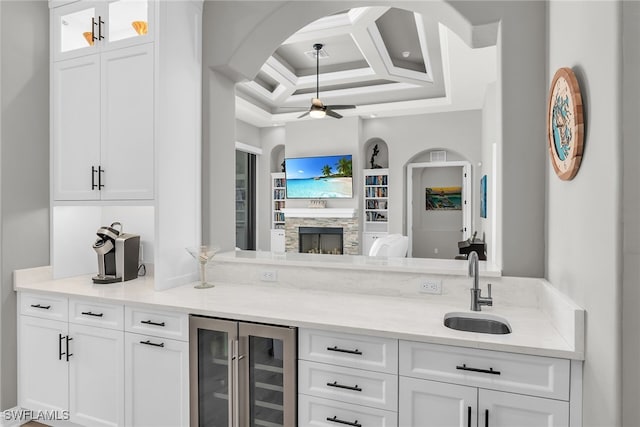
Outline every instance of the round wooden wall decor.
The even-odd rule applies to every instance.
[[[577,173],[582,159],[584,131],[583,108],[579,86],[575,75],[571,69],[566,67],[558,69],[553,78],[551,85],[548,106],[547,118],[548,140],[551,162],[558,177],[563,180],[572,180]]]

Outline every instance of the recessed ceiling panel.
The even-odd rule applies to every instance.
[[[426,69],[423,56],[416,25],[414,13],[409,11],[396,8],[391,8],[386,13],[376,20],[376,25],[386,47],[388,53],[394,66],[399,68],[403,68],[425,73]]]
[[[355,88],[370,87],[392,83],[396,83],[388,80],[375,80],[373,81],[365,81],[350,83],[343,84],[325,85],[320,84],[320,90],[324,93],[336,90]],[[292,95],[309,94],[315,94],[316,88],[315,87],[311,88],[298,89]]]
[[[366,62],[360,51],[349,34],[330,37],[323,37],[318,35],[317,40],[313,42],[301,42],[283,45],[276,50],[276,55],[287,64],[288,67],[298,76],[314,74],[316,67],[315,59],[308,56],[304,53],[313,50],[313,43],[320,43],[324,45],[323,49],[328,54],[328,58],[320,58],[320,65],[321,73],[325,72],[325,67],[334,71],[340,71],[353,68],[354,64],[360,64],[364,63],[366,68]]]
[[[278,87],[278,82],[261,70],[253,81],[258,84],[268,91],[272,92]]]

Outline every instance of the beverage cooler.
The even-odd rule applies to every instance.
[[[190,378],[191,426],[210,427],[296,426],[296,370],[297,332],[296,328],[282,327],[196,316],[190,316]]]

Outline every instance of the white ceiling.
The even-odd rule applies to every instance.
[[[325,17],[306,26],[291,36],[271,55],[254,80],[237,85],[236,114],[239,119],[259,127],[277,125],[294,120],[315,120],[296,118],[308,109],[316,90],[316,61],[312,44],[321,43],[328,57],[320,56],[320,98],[325,105],[340,104],[355,104],[358,108],[338,111],[344,116],[379,117],[474,109],[482,108],[487,85],[497,80],[496,46],[471,49],[456,35],[437,21],[437,17],[426,17],[409,11],[386,7],[364,7]]]

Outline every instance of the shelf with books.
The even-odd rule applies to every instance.
[[[375,233],[376,238],[388,233],[389,209],[389,182],[388,169],[384,168],[377,169],[365,169],[363,172],[364,177],[363,204],[363,210],[364,214],[363,221],[363,241],[371,240],[369,234]],[[363,253],[367,254],[367,248],[363,246]]]
[[[284,214],[281,210],[285,208],[286,202],[285,174],[281,172],[271,173],[272,199],[272,204],[271,229],[284,229],[285,225],[285,219]]]

